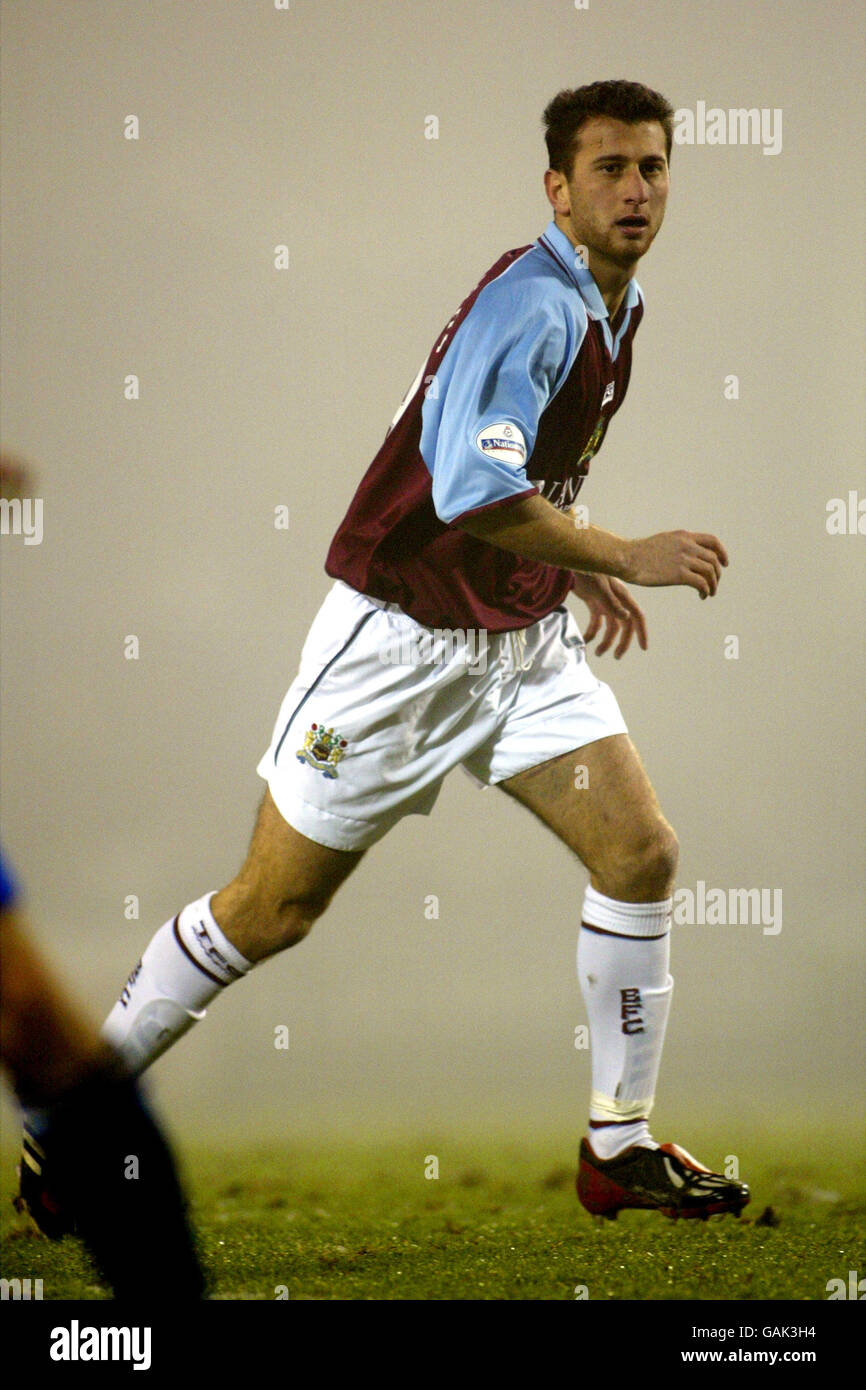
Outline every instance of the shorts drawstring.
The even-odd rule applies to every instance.
[[[528,670],[532,664],[532,658],[524,660],[526,648],[526,637],[523,629],[514,629],[509,634],[511,653],[511,663],[514,670]]]

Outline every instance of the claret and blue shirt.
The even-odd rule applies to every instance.
[[[562,604],[573,583],[573,571],[519,556],[467,534],[458,524],[465,518],[540,493],[562,510],[572,507],[612,417],[625,397],[630,373],[632,340],[643,314],[643,293],[632,279],[613,326],[593,277],[567,236],[552,221],[534,244],[506,252],[484,275],[439,336],[361,482],[330,547],[325,566],[328,574],[381,601],[393,602],[421,624],[441,628],[482,628],[492,633],[524,628]]]

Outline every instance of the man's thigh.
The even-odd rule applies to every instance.
[[[673,843],[674,838],[637,751],[628,734],[615,734],[549,760],[496,785],[529,809],[567,845],[589,869],[593,886],[604,892],[613,882],[624,881],[633,866],[662,839]]]

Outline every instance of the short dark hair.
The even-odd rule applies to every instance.
[[[666,140],[666,155],[669,162],[672,145],[674,109],[661,94],[641,84],[622,80],[598,81],[578,88],[560,91],[547,106],[543,116],[550,168],[569,175],[579,146],[579,132],[584,123],[593,117],[606,116],[628,123],[657,120],[663,127]]]

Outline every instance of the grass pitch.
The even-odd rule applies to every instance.
[[[673,1223],[654,1213],[621,1213],[615,1223],[589,1217],[578,1205],[574,1191],[573,1143],[547,1138],[503,1143],[443,1138],[439,1143],[327,1141],[243,1149],[187,1148],[182,1156],[185,1181],[214,1300],[570,1300],[826,1300],[828,1280],[866,1271],[866,1183],[862,1168],[863,1147],[854,1135],[825,1144],[806,1143],[802,1132],[759,1139],[742,1159],[742,1175],[752,1186],[753,1199],[741,1220],[725,1217]],[[5,1150],[1,1188],[2,1275],[43,1279],[43,1299],[96,1299],[108,1297],[80,1244],[70,1238],[56,1245],[33,1233],[31,1224],[12,1210],[15,1155]],[[724,1147],[705,1134],[694,1150],[717,1168],[723,1163]],[[438,1158],[439,1177],[428,1177],[431,1155]]]

